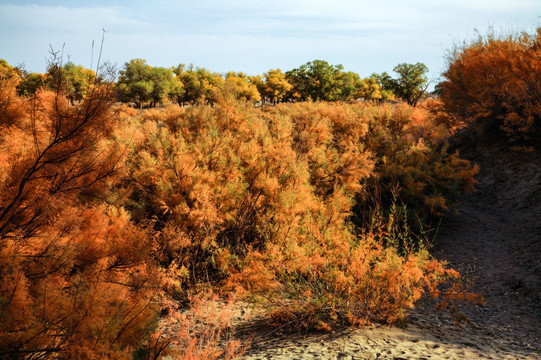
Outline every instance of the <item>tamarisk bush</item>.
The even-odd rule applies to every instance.
[[[126,211],[106,203],[108,190],[116,180],[117,172],[124,160],[123,149],[111,139],[117,124],[113,108],[114,101],[109,84],[94,83],[80,102],[74,103],[67,98],[62,86],[53,91],[39,91],[29,99],[16,97],[17,79],[4,74],[0,79],[0,276],[0,351],[1,358],[71,358],[84,359],[107,358],[126,358],[145,341],[155,324],[157,307],[155,302],[159,281],[157,269],[149,259],[153,238],[149,232],[132,224]]]
[[[440,146],[446,130],[438,128],[428,112],[403,105],[396,107],[362,104],[322,103],[283,104],[273,107],[256,108],[244,102],[224,96],[213,106],[173,107],[144,111],[139,119],[133,118],[134,136],[127,162],[129,170],[125,182],[131,185],[129,198],[125,205],[137,222],[151,221],[156,232],[161,264],[167,279],[166,286],[170,294],[179,299],[186,299],[192,286],[200,282],[211,282],[265,304],[276,321],[302,327],[327,327],[337,323],[361,324],[371,321],[398,322],[422,295],[442,296],[441,287],[448,281],[459,281],[458,274],[430,256],[424,247],[410,239],[415,230],[406,230],[401,245],[387,240],[396,233],[392,228],[409,221],[407,211],[390,216],[391,201],[378,203],[383,212],[372,211],[371,196],[377,191],[390,193],[400,183],[400,199],[415,212],[432,209],[435,217],[450,209],[456,199],[449,195],[471,189],[476,169],[455,154],[449,156]]]
[[[522,33],[499,37],[492,34],[481,36],[473,42],[464,44],[455,48],[448,57],[449,66],[443,75],[445,80],[440,84],[442,94],[441,98],[447,110],[469,123],[479,121],[490,127],[500,128],[512,141],[529,140],[541,126],[541,28],[537,28],[537,34]]]

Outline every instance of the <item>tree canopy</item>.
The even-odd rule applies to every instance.
[[[250,81],[256,85],[263,99],[267,99],[274,103],[281,101],[288,97],[293,89],[293,85],[288,82],[286,75],[281,69],[271,69],[264,73],[263,76],[250,77]]]
[[[81,65],[76,65],[70,61],[63,65],[56,63],[52,64],[49,66],[45,75],[45,85],[49,88],[55,90],[60,90],[64,92],[69,100],[73,102],[82,100],[94,84],[96,80],[96,73],[89,69],[85,68]],[[38,87],[40,79],[35,75],[29,75],[25,80],[24,84],[28,92],[35,92],[34,88]]]
[[[390,80],[391,87],[396,95],[401,98],[407,103],[412,106],[416,106],[417,103],[421,98],[425,92],[428,86],[428,79],[426,75],[428,73],[428,69],[425,64],[418,62],[415,64],[402,63],[396,66],[393,71],[398,74],[398,78]]]
[[[152,107],[168,99],[181,105],[201,103],[213,103],[218,95],[229,94],[236,98],[254,102],[265,102],[277,103],[287,101],[338,101],[365,100],[388,101],[398,97],[414,107],[424,94],[428,84],[426,74],[428,70],[423,63],[397,65],[394,70],[399,76],[394,79],[386,72],[365,78],[354,72],[345,70],[341,64],[334,65],[322,60],[314,60],[284,73],[281,69],[271,69],[261,75],[249,76],[241,72],[217,73],[204,68],[181,64],[170,69],[149,66],[144,59],[134,59],[124,65],[117,83],[118,99],[123,102],[132,102],[138,107]],[[32,88],[32,83],[29,78],[27,87]]]
[[[224,79],[217,73],[213,73],[209,70],[204,68],[195,67],[191,65],[187,67],[183,64],[179,64],[173,71],[175,75],[176,80],[180,86],[179,90],[174,94],[174,98],[179,105],[183,105],[187,103],[192,103],[208,101],[212,96],[217,87],[218,87],[222,84]]]
[[[124,69],[120,71],[120,75],[117,84],[117,88],[120,100],[126,102],[133,102],[139,108],[146,106],[154,106],[164,101],[173,92],[178,91],[178,84],[173,77],[173,71],[169,69],[161,67],[153,67],[147,64],[145,59],[134,59],[124,65]]]
[[[299,94],[302,100],[310,99],[314,101],[332,101],[336,100],[340,97],[341,91],[339,87],[339,79],[344,66],[340,65],[332,65],[325,61],[321,60],[315,60],[302,65],[298,68],[291,70],[286,73],[288,81],[291,83]]]

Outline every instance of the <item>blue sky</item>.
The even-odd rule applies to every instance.
[[[145,58],[150,65],[170,67],[182,63],[205,67],[217,72],[242,71],[251,75],[260,74],[272,68],[280,68],[287,71],[315,59],[321,59],[333,64],[341,64],[348,70],[367,76],[374,72],[391,71],[396,64],[422,62],[430,68],[430,77],[436,80],[445,67],[445,53],[456,44],[475,37],[475,29],[484,34],[492,27],[497,32],[526,31],[531,33],[541,25],[541,0],[275,0],[271,1],[247,0],[180,0],[66,1],[38,0],[0,1],[0,56],[13,65],[24,63],[29,71],[44,72],[50,45],[58,51],[65,44],[64,52],[74,63],[89,67],[91,59],[91,46],[93,39],[99,45],[103,27],[106,31],[102,58],[121,66],[132,58]]]

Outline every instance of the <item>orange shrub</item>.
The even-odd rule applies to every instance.
[[[500,128],[513,140],[528,139],[532,133],[539,130],[541,123],[541,27],[535,35],[523,34],[498,37],[491,35],[480,37],[474,42],[457,47],[449,56],[449,67],[443,74],[445,81],[441,83],[442,99],[448,111],[459,116],[469,122],[479,120]]]
[[[369,173],[372,165],[359,140],[366,127],[352,118],[348,120],[351,131],[344,125],[343,135],[334,130],[328,118],[302,109],[297,117],[263,112],[250,106],[244,106],[233,103],[223,103],[214,108],[207,106],[193,107],[170,118],[165,114],[166,121],[154,120],[154,112],[144,112],[140,130],[144,135],[141,141],[136,143],[129,162],[135,188],[127,205],[136,220],[153,219],[160,234],[164,266],[175,270],[179,283],[207,280],[214,275],[226,274],[235,257],[244,254],[250,246],[262,247],[269,242],[287,238],[289,233],[298,226],[304,212],[323,206],[341,192],[353,193],[360,190],[361,179]],[[350,208],[352,199],[348,198],[345,206]]]
[[[156,268],[150,260],[153,238],[147,230],[135,226],[124,211],[100,200],[108,197],[108,190],[116,181],[116,174],[123,161],[122,148],[111,139],[113,130],[118,125],[112,110],[114,100],[107,86],[97,86],[77,105],[70,104],[59,88],[58,93],[42,92],[27,100],[15,97],[13,82],[0,80],[0,187],[0,341],[0,358],[129,358],[132,352],[144,343],[155,324],[157,308],[156,303],[160,280]]]
[[[357,198],[356,214],[360,215],[361,227],[372,221],[373,215],[379,211],[387,211],[395,200],[407,206],[407,217],[413,230],[420,232],[423,228],[427,230],[446,213],[456,207],[460,194],[474,189],[474,177],[478,170],[477,166],[472,166],[470,162],[460,158],[458,153],[448,154],[446,150],[446,139],[449,129],[443,124],[429,110],[400,105],[393,106],[387,105],[366,108],[362,110],[369,126],[368,134],[364,140],[367,149],[373,153],[376,160],[373,175],[368,178],[365,184],[365,190]]]
[[[139,350],[136,359],[156,359],[160,357],[178,360],[210,360],[221,359],[230,360],[240,358],[243,354],[247,346],[247,340],[241,341],[233,337],[232,332],[234,313],[234,302],[230,300],[226,302],[221,299],[215,294],[207,290],[190,297],[190,307],[179,311],[174,302],[166,301],[168,312],[158,331],[153,334],[153,338],[148,348]]]
[[[410,245],[417,242],[401,224],[394,223],[384,229],[357,237],[350,232],[345,222],[329,227],[324,217],[315,214],[307,217],[306,222],[311,224],[311,228],[292,235],[287,241],[277,244],[269,244],[265,251],[253,251],[246,256],[241,269],[228,280],[227,286],[242,291],[261,302],[269,313],[275,325],[297,330],[314,328],[327,331],[336,325],[362,325],[374,322],[396,323],[403,320],[408,310],[423,296],[431,296],[437,299],[442,309],[461,299],[477,299],[464,288],[458,273],[430,256],[426,249],[401,251],[386,239],[397,237]]]
[[[395,107],[360,104],[320,103],[285,104],[261,109],[229,99],[223,99],[214,106],[194,106],[180,110],[174,107],[143,112],[139,121],[134,119],[133,142],[127,162],[129,170],[125,182],[132,185],[127,207],[136,221],[152,221],[158,237],[158,251],[169,293],[181,299],[186,299],[189,287],[198,282],[226,280],[227,288],[270,302],[276,320],[291,321],[302,326],[327,326],[336,318],[354,324],[376,320],[395,322],[422,296],[456,275],[441,263],[431,259],[421,246],[411,246],[411,233],[406,231],[399,242],[386,240],[397,234],[389,229],[403,222],[391,217],[388,210],[393,201],[391,191],[400,183],[400,197],[411,211],[437,216],[451,207],[458,192],[472,187],[475,169],[456,155],[448,155],[442,146],[446,129],[438,126],[428,112],[401,105]],[[389,199],[379,203],[385,213],[375,211],[362,214],[372,225],[353,222],[356,212],[370,207],[369,197],[378,191]],[[403,219],[407,222],[408,214],[397,212]]]

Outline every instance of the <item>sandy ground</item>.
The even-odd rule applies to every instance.
[[[473,282],[473,290],[485,295],[486,306],[464,305],[458,309],[470,320],[459,326],[446,315],[429,309],[417,309],[410,313],[407,328],[376,326],[326,334],[310,334],[298,335],[270,333],[271,329],[259,329],[244,357],[246,359],[541,359],[541,154],[539,150],[527,153],[509,151],[503,143],[496,140],[484,139],[480,142],[474,133],[462,138],[456,146],[464,157],[474,161],[481,167],[476,192],[464,196],[457,212],[441,224],[432,252],[438,258],[447,260]]]
[[[252,348],[245,354],[244,359],[415,359],[539,359],[539,354],[534,345],[522,349],[510,348],[500,344],[499,340],[487,341],[484,336],[466,332],[450,335],[449,327],[454,325],[435,326],[433,322],[426,328],[422,328],[416,325],[411,325],[404,329],[384,326],[380,327],[358,329],[345,332],[304,336],[281,336],[265,341],[254,343]]]

